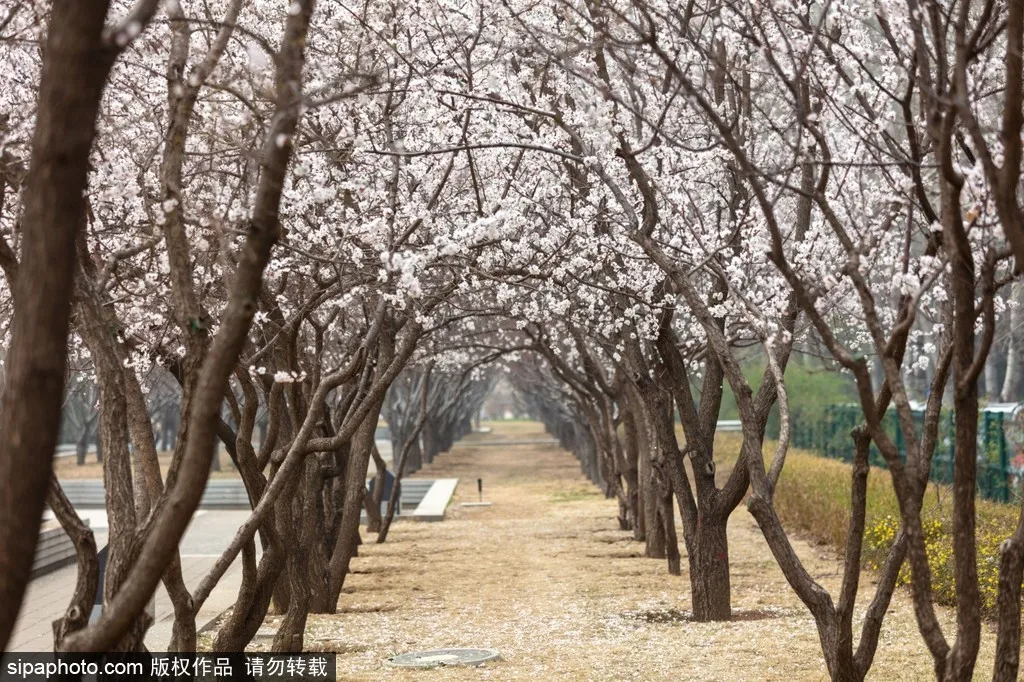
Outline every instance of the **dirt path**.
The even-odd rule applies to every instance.
[[[339,615],[311,617],[306,647],[338,652],[339,679],[696,680],[826,680],[813,621],[785,583],[750,515],[741,507],[730,523],[734,622],[696,625],[681,618],[689,608],[688,578],[668,576],[663,561],[642,558],[642,545],[617,529],[615,501],[605,499],[581,477],[574,458],[553,445],[472,446],[481,438],[530,439],[545,437],[536,424],[496,424],[494,434],[469,437],[417,476],[461,478],[448,518],[444,523],[396,523],[386,545],[365,544],[343,593]],[[924,680],[932,678],[930,660],[916,629],[908,595],[896,594],[873,670],[873,680]],[[497,648],[504,659],[477,669],[395,670],[382,665],[389,654],[453,646]],[[824,551],[801,542],[796,547],[813,575],[836,591],[840,565]],[[476,500],[476,478],[483,478],[485,498],[495,504],[490,508],[459,508],[459,502]],[[990,676],[993,636],[987,633],[977,679]],[[870,599],[871,580],[866,575],[861,599]]]

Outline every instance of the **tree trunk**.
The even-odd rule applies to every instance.
[[[634,540],[643,540],[644,536],[639,491],[640,482],[638,469],[639,463],[639,453],[637,429],[635,417],[631,410],[625,410],[623,419],[624,442],[623,446],[627,465],[624,474],[627,486],[627,497],[629,508],[631,526]]]
[[[1001,362],[1001,352],[1003,344],[994,343],[986,359],[983,373],[985,389],[984,394],[985,398],[990,401],[997,401],[1001,393],[1004,378],[1000,376]]]
[[[104,44],[103,34],[109,1],[77,2],[54,2],[50,16],[41,74],[29,174],[23,195],[21,262],[13,293],[15,313],[5,362],[6,380],[0,400],[0,501],[0,621],[0,651],[5,650],[29,580],[60,427],[66,365],[68,332],[76,261],[75,239],[85,222],[85,197],[89,159],[102,92],[117,52]]]
[[[692,598],[693,619],[698,622],[722,621],[731,619],[731,597],[727,532],[728,517],[709,515],[701,518],[689,550],[688,558]]]
[[[997,603],[998,611],[998,629],[993,682],[1013,682],[1017,680],[1019,671],[1021,616],[1021,586],[1024,575],[1024,508],[1022,508],[1015,533],[1005,542],[1001,548]]]
[[[386,512],[382,520],[381,527],[376,541],[379,545],[385,542],[395,515],[400,505],[401,491],[401,475],[397,475],[394,483]]]
[[[400,512],[401,496],[401,483],[411,454],[415,451],[418,457],[420,432],[425,422],[427,411],[427,403],[429,386],[430,368],[428,368],[421,391],[420,407],[416,423],[411,432],[407,435],[399,453],[397,462],[393,461],[394,473],[394,480],[385,515],[380,528],[377,539],[378,544],[385,542],[396,512]]]
[[[334,612],[358,542],[359,522],[365,488],[365,478],[380,408],[380,400],[365,417],[353,436],[349,468],[346,476],[345,499],[342,514],[342,519],[336,543],[331,556],[330,569],[330,610]]]
[[[133,454],[130,448],[127,375],[113,329],[112,313],[103,304],[103,299],[91,284],[92,264],[83,239],[79,244],[84,276],[79,284],[76,308],[79,322],[77,329],[90,353],[99,392],[99,442],[103,444],[106,455],[103,461],[105,504],[109,526],[109,555],[104,577],[104,605],[111,601],[119,590],[137,557],[139,544],[137,504],[142,503],[142,513],[147,511],[148,495],[136,500],[136,487],[133,480]],[[148,615],[141,614],[133,622],[127,632],[112,649],[119,651],[133,651],[141,648],[144,635],[150,623]],[[145,488],[144,480],[139,480],[139,486]]]
[[[134,446],[133,453],[134,458],[137,517],[144,521],[152,511],[152,507],[162,494],[164,489],[151,419],[139,381],[133,372],[125,370],[124,380],[127,402],[129,433]],[[174,621],[168,650],[182,652],[196,651],[196,625],[191,596],[184,582],[179,552],[175,552],[162,580],[174,609]]]
[[[165,408],[165,417],[162,423],[161,434],[161,449],[166,452],[175,450],[177,443],[177,427],[179,419],[177,412],[178,405],[176,404]]]
[[[243,549],[243,582],[231,614],[218,632],[213,645],[213,650],[220,652],[242,652],[262,625],[271,605],[275,586],[279,581],[286,564],[285,552],[280,542],[273,538],[260,560],[258,568],[255,564],[255,543],[251,540]]]
[[[658,513],[661,525],[664,530],[666,559],[667,559],[668,571],[670,575],[681,575],[681,560],[675,524],[674,504],[671,488],[664,482],[660,482],[659,493],[660,502]]]
[[[1006,370],[1001,392],[1001,401],[1006,402],[1016,402],[1021,400],[1024,389],[1024,312],[1021,308],[1024,303],[1024,282],[1017,281],[1012,284],[1011,300],[1018,304],[1009,308],[1009,334]]]
[[[267,439],[269,426],[269,422],[267,418],[265,418],[258,421],[257,428],[259,436],[259,444],[261,450]]]
[[[382,527],[381,504],[383,498],[385,477],[387,472],[386,465],[375,443],[371,448],[371,455],[374,461],[376,469],[373,492],[364,496],[365,507],[367,514],[367,532],[379,533]]]
[[[76,463],[78,466],[82,466],[86,464],[86,460],[88,448],[88,438],[90,429],[87,425],[76,443]]]
[[[80,518],[63,492],[56,477],[52,477],[47,503],[76,548],[77,574],[75,589],[64,616],[53,622],[54,646],[57,650],[67,635],[83,628],[87,624],[95,598],[98,576],[98,561],[96,544],[93,532]]]
[[[645,556],[652,558],[666,558],[666,547],[665,528],[659,517],[659,509],[661,505],[656,474],[651,459],[651,450],[653,443],[645,424],[645,420],[641,420],[638,430],[640,438],[639,474],[643,491],[642,501],[643,505],[642,513],[644,520]]]
[[[969,680],[972,676],[980,643],[980,590],[977,570],[976,499],[978,414],[978,391],[976,379],[970,374],[975,360],[975,275],[971,249],[959,213],[959,187],[943,182],[943,225],[947,240],[944,244],[952,265],[949,279],[953,293],[953,351],[954,467],[952,524],[953,536],[954,574],[956,583],[957,638],[944,662],[945,678],[953,680]]]
[[[434,435],[434,428],[428,418],[422,429],[422,436],[421,440],[422,444],[422,461],[427,464],[431,463],[437,453],[435,436]]]
[[[414,473],[418,471],[422,468],[423,462],[421,439],[417,436],[416,441],[412,444],[409,455],[409,461],[406,468],[406,473]]]
[[[323,501],[331,495],[323,486],[318,490],[317,509],[313,511],[314,525],[313,539],[310,543],[310,552],[306,569],[310,595],[309,612],[314,613],[322,613],[329,610],[330,588],[329,550],[334,545],[326,539],[327,512]]]
[[[302,476],[301,471],[290,481],[283,494],[275,502],[275,512],[273,517],[275,524],[275,531],[284,543],[289,543],[294,538],[291,513],[292,498],[296,495],[298,486],[301,482]],[[290,582],[286,574],[279,578],[273,586],[273,597],[272,604],[274,612],[278,614],[284,614],[288,611],[291,600]],[[285,567],[287,567],[289,554],[285,545]]]
[[[319,493],[321,480],[318,459],[311,457],[306,460],[302,481],[292,502],[291,518],[294,528],[298,531],[288,553],[286,574],[289,587],[289,601],[288,608],[272,643],[272,652],[297,653],[303,650],[304,632],[310,609],[310,585],[308,580],[307,565],[314,537],[316,497]]]

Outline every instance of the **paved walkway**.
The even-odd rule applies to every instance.
[[[78,569],[72,564],[36,579],[30,583],[9,647],[11,651],[48,651],[53,647],[52,622],[62,616],[73,593]],[[189,590],[194,590],[232,539],[237,529],[250,514],[244,510],[211,510],[198,512],[180,545],[184,580]],[[201,628],[234,603],[241,580],[241,562],[236,560],[205,603],[197,619],[197,628]],[[161,584],[155,598],[156,621],[147,634],[147,647],[154,651],[165,650],[170,640],[173,617],[173,609],[165,590]],[[103,547],[107,540],[105,511],[99,510],[83,510],[79,513],[90,519],[99,547]]]
[[[74,590],[77,574],[76,566],[71,564],[33,580],[29,586],[8,648],[12,651],[47,651],[53,648],[52,622],[64,614]],[[180,544],[184,582],[190,591],[195,589],[233,538],[238,528],[250,515],[249,510],[199,510]],[[234,604],[241,581],[241,561],[236,559],[204,604],[197,618],[197,630],[201,628]],[[173,621],[173,609],[165,589],[160,584],[155,597],[156,621],[147,634],[146,645],[152,651],[165,651],[171,636]],[[78,512],[84,519],[88,519],[96,537],[97,546],[101,548],[107,544],[107,519],[105,510],[83,509]],[[391,440],[377,440],[377,446],[384,460],[390,464],[392,460]],[[368,476],[373,476],[375,471],[372,460]]]

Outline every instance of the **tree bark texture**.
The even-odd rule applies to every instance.
[[[75,238],[84,225],[88,163],[102,93],[116,53],[103,43],[103,30],[109,4],[107,0],[57,0],[53,5],[45,47],[29,173],[23,199],[21,263],[13,294],[16,312],[6,362],[6,379],[0,403],[0,517],[5,520],[0,526],[0,649],[5,651],[29,578],[60,427],[66,360],[66,349],[76,257]]]

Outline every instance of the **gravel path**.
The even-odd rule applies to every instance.
[[[642,558],[643,546],[616,527],[616,502],[605,499],[581,477],[575,459],[555,446],[472,447],[475,438],[519,440],[544,437],[535,424],[495,424],[495,433],[468,438],[417,476],[461,478],[448,518],[444,523],[396,523],[386,545],[365,544],[343,593],[338,616],[311,616],[306,647],[337,652],[340,679],[682,680],[826,680],[813,621],[788,587],[750,515],[741,506],[730,523],[734,621],[728,623],[696,624],[684,620],[689,606],[689,578],[667,576],[664,561]],[[908,593],[895,596],[871,677],[878,680],[930,680],[931,662],[917,632]],[[499,648],[504,659],[476,669],[394,670],[382,665],[390,654],[454,646]],[[834,591],[839,581],[839,564],[825,549],[797,541],[797,550],[815,576]],[[986,632],[977,680],[990,676],[994,634]],[[495,504],[489,508],[459,508],[459,502],[476,500],[476,478],[484,478],[484,497]],[[871,597],[871,574],[865,574],[861,591],[864,604]]]

